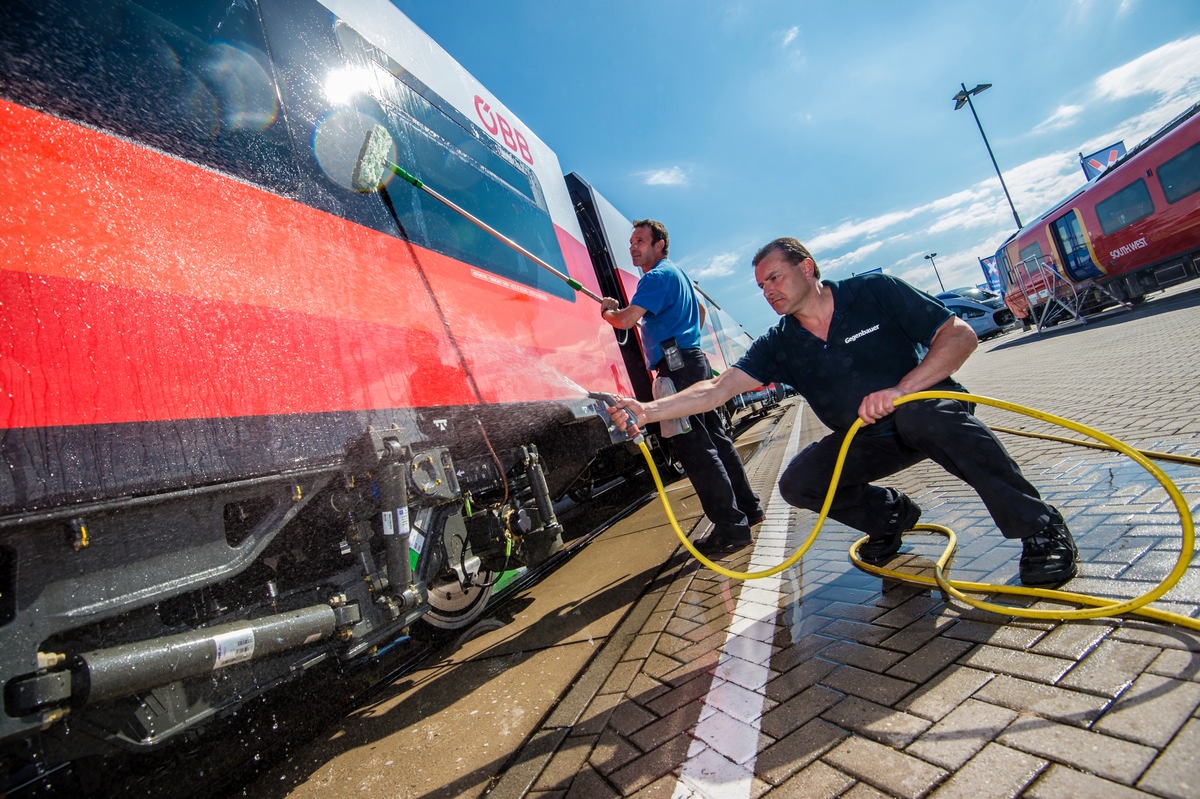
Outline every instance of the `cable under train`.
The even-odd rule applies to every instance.
[[[628,301],[638,278],[625,254],[630,222],[576,174],[564,177],[554,152],[422,31],[385,0],[10,0],[0,7],[0,441],[4,468],[0,470],[0,746],[8,772],[89,755],[154,749],[317,667],[353,668],[421,624],[457,629],[476,620],[503,575],[546,560],[563,543],[554,503],[566,493],[586,499],[590,482],[628,470],[638,457],[583,388],[649,397],[651,383],[635,332],[617,334],[600,321],[596,305],[551,273],[401,180],[363,186],[364,159],[379,155],[412,171],[487,224],[589,290]],[[748,341],[735,322],[710,300],[705,345],[717,370],[734,362]],[[655,440],[663,464],[672,463],[668,442]]]

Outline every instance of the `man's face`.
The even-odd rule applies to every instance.
[[[662,251],[665,245],[664,241],[652,242],[652,230],[648,227],[642,226],[633,229],[630,239],[630,253],[633,264],[645,272],[653,268],[662,258]]]
[[[809,258],[797,265],[792,265],[780,251],[774,251],[762,259],[755,268],[756,282],[762,290],[764,298],[779,315],[788,315],[794,313],[802,307],[813,291],[809,276],[812,272]]]

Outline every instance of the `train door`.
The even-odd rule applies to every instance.
[[[1104,272],[1097,262],[1092,251],[1091,244],[1085,232],[1077,210],[1072,209],[1067,213],[1050,223],[1049,231],[1054,243],[1063,257],[1062,269],[1069,278],[1077,282],[1081,282],[1102,276]]]
[[[576,173],[569,173],[565,178],[595,270],[599,287],[605,296],[613,297],[626,304],[636,288],[637,279],[617,264],[630,264],[627,243],[632,223],[584,179]],[[615,332],[634,394],[639,400],[652,399],[652,379],[646,367],[637,328]]]

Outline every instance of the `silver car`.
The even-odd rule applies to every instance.
[[[981,341],[1003,333],[1017,324],[1013,314],[1001,301],[999,309],[946,292],[937,296],[946,307],[970,325]]]

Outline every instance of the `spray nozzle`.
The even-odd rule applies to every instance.
[[[636,416],[632,411],[625,409],[628,416],[628,422],[629,428],[626,429],[626,438],[631,438],[634,442],[639,444],[644,442],[644,436],[641,432],[638,426]],[[616,395],[604,392],[589,392],[588,396],[601,402],[610,407],[615,407],[619,401]],[[637,431],[636,435],[629,436],[629,429]],[[610,433],[612,430],[613,425],[610,425]]]

